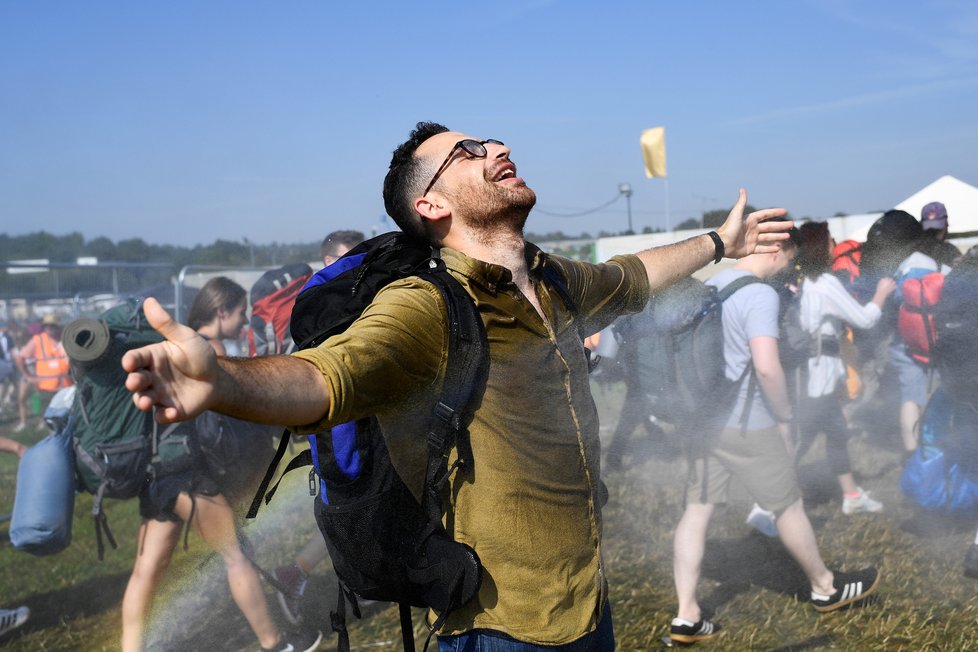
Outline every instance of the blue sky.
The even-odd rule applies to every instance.
[[[526,228],[535,232],[619,230],[628,225],[624,199],[586,217],[562,218],[547,214],[584,212],[616,198],[619,182],[631,183],[634,228],[666,227],[666,189],[671,223],[732,203],[741,184],[755,206],[785,206],[793,215],[819,217],[886,209],[946,173],[978,186],[978,3],[963,1],[576,2],[553,0],[504,0],[491,3],[431,2],[54,2],[0,2],[0,232],[19,234],[40,230],[188,245],[246,238],[256,243],[317,241],[334,228],[384,229],[381,185],[392,151],[418,120],[434,120],[478,136],[503,140],[539,201]],[[642,129],[665,126],[669,179],[645,179],[639,145]]]

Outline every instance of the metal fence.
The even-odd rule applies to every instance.
[[[163,263],[105,263],[97,264],[0,262],[0,319],[7,321],[31,322],[49,313],[57,314],[62,320],[70,320],[80,316],[98,314],[127,296],[153,294],[160,291],[165,298],[167,288],[171,288],[175,272],[175,265]]]
[[[196,265],[186,266],[178,270],[175,265],[161,263],[102,263],[95,265],[64,263],[24,263],[0,262],[0,320],[25,324],[38,321],[46,314],[55,314],[64,324],[83,316],[94,317],[131,297],[143,298],[152,296],[161,302],[178,321],[184,322],[197,292],[212,277],[225,275],[249,290],[260,276],[271,267]],[[230,353],[236,354],[235,343],[229,342]],[[244,350],[244,341],[237,344]]]

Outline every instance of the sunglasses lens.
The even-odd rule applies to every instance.
[[[487,139],[485,142],[489,144],[499,145],[500,146],[504,146],[504,143],[498,140],[492,139]]]
[[[475,157],[484,157],[488,154],[482,143],[471,139],[467,139],[459,142],[459,144],[464,151],[468,154]]]

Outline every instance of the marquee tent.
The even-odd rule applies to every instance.
[[[904,210],[919,219],[923,206],[931,202],[938,201],[946,206],[948,214],[949,237],[953,238],[957,234],[978,232],[978,188],[947,174],[895,205],[897,209]],[[845,237],[859,241],[864,241],[871,225],[867,225],[850,233]]]

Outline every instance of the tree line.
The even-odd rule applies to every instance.
[[[171,284],[175,272],[188,265],[215,265],[232,267],[273,266],[293,262],[306,262],[319,259],[319,243],[293,244],[249,244],[219,239],[208,245],[183,246],[150,244],[139,238],[113,241],[105,236],[87,240],[79,231],[60,236],[41,231],[23,235],[0,234],[0,262],[45,259],[54,264],[74,264],[80,258],[97,258],[100,266],[124,263],[157,263],[159,267],[131,268],[113,278],[111,270],[104,267],[59,269],[49,274],[9,274],[6,266],[0,266],[0,297],[34,297],[97,292],[112,288],[122,292],[140,290],[151,286]]]

